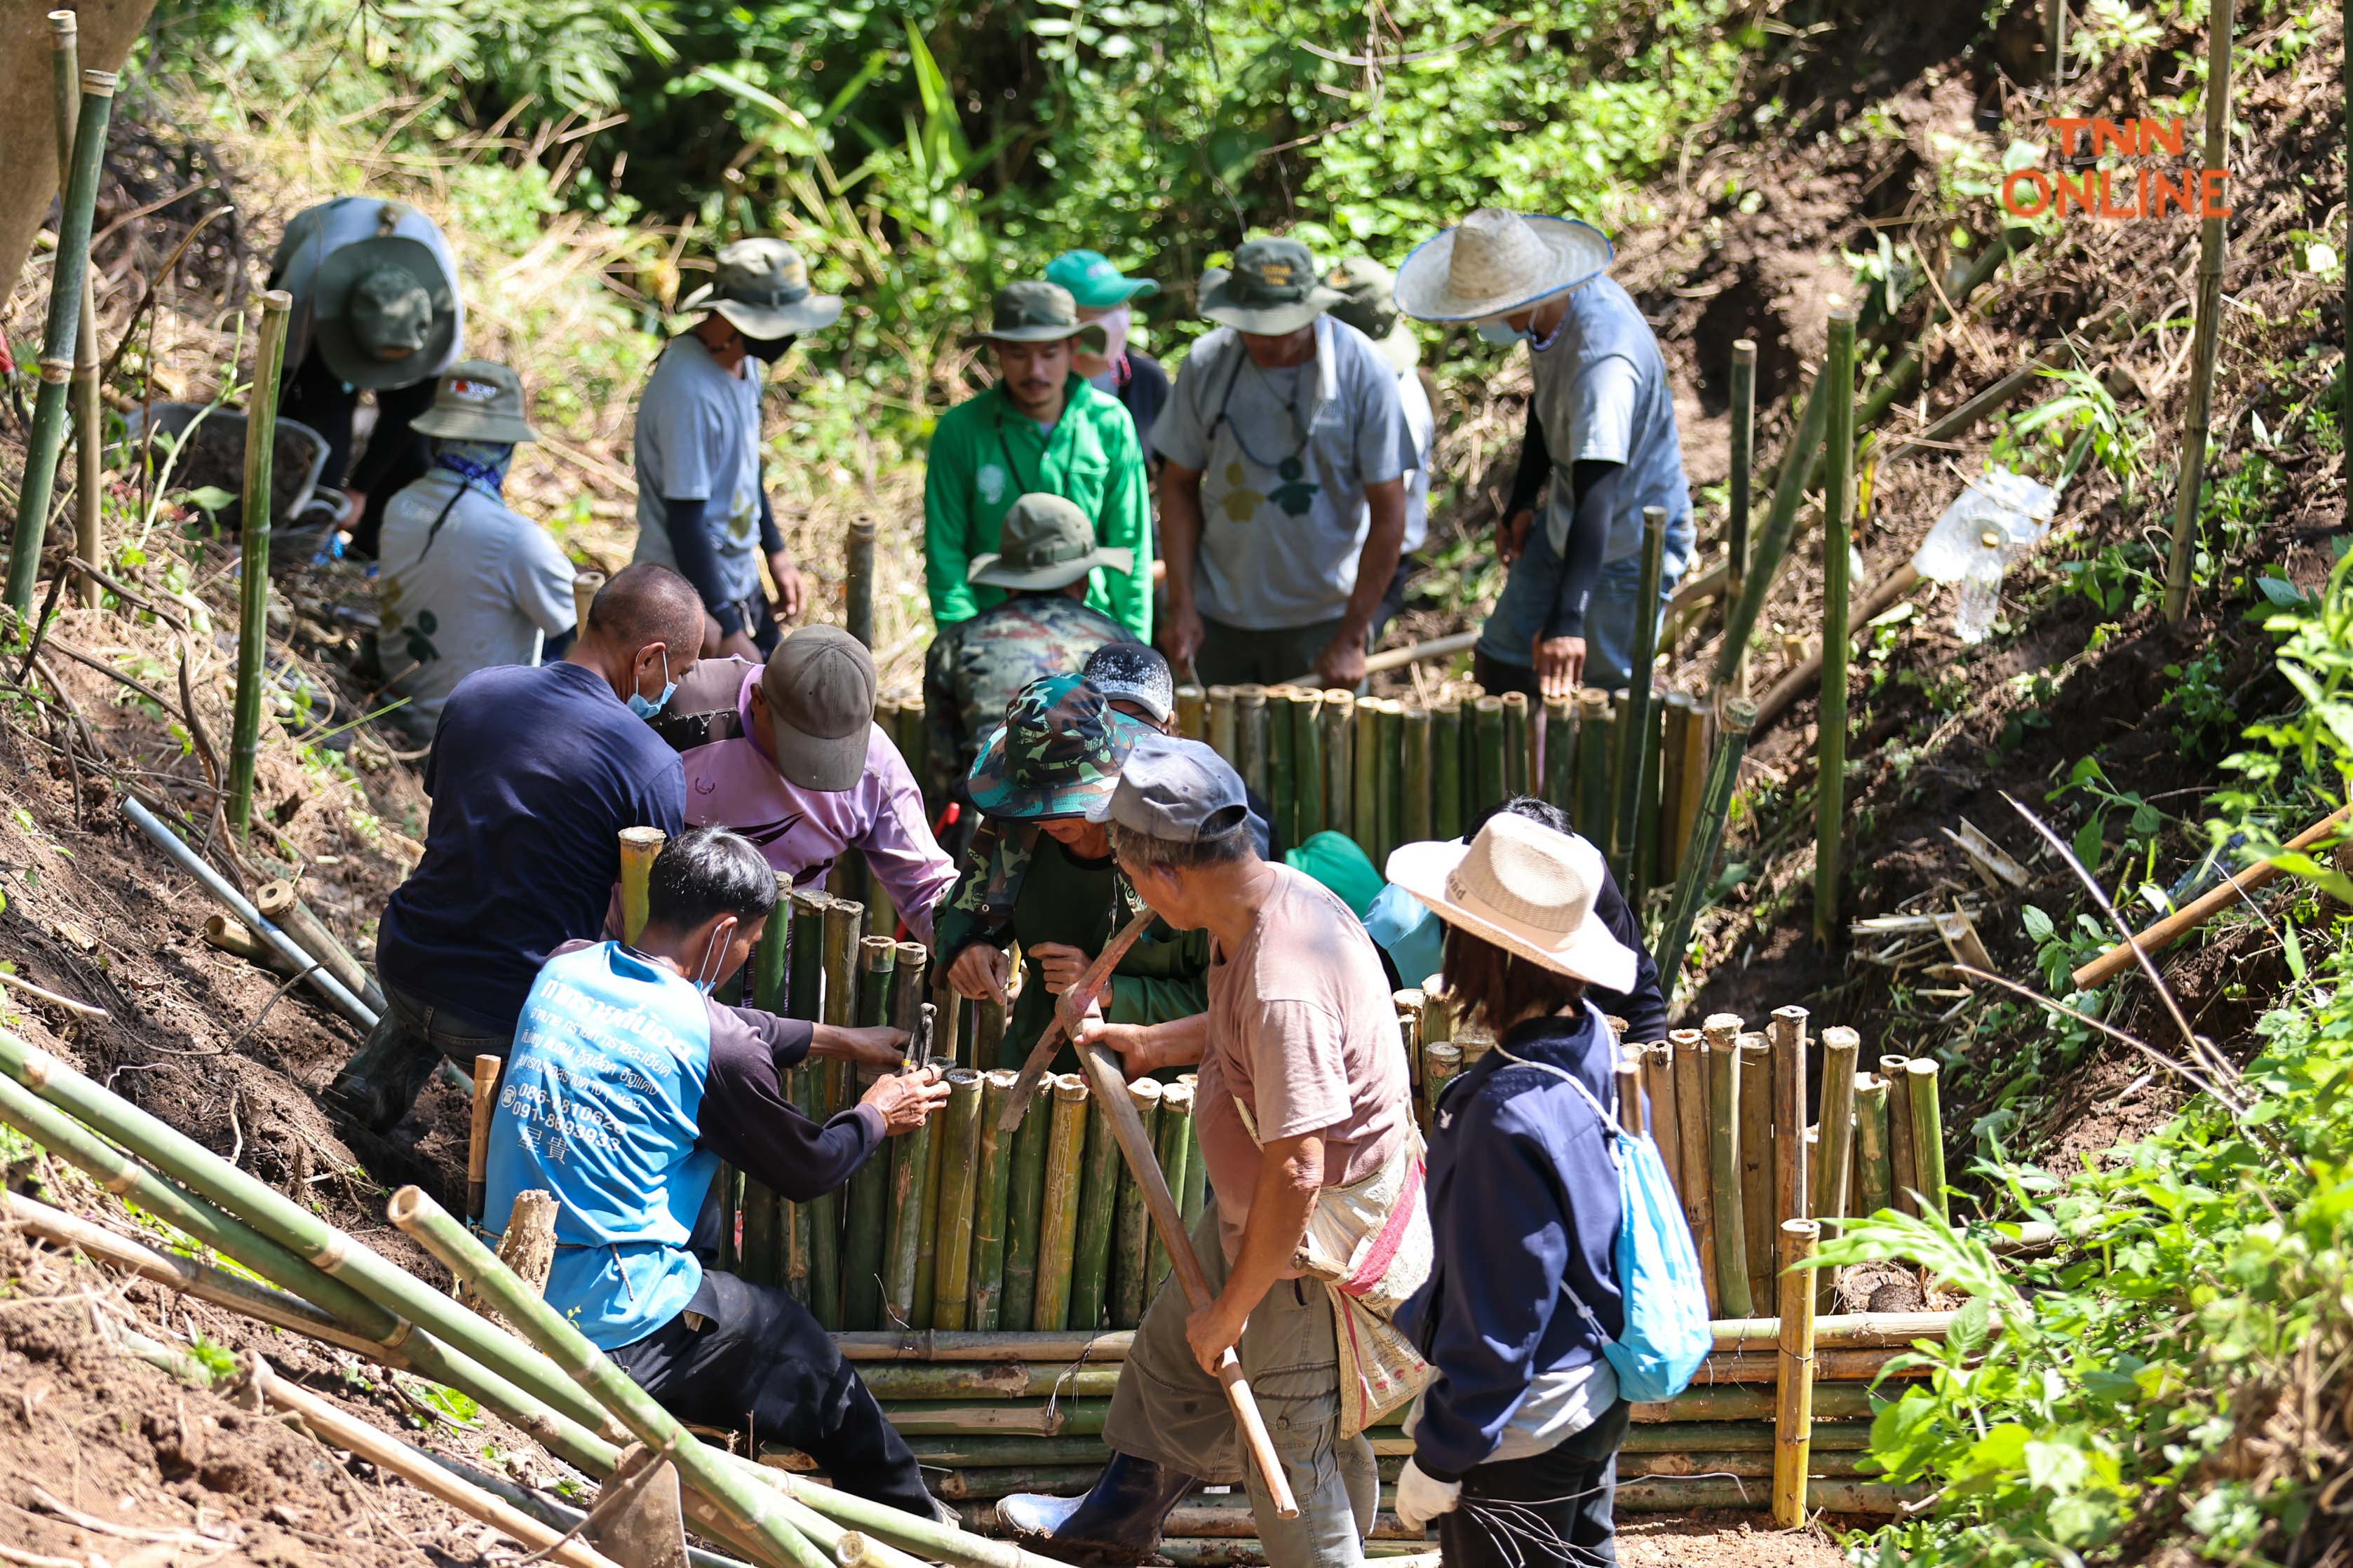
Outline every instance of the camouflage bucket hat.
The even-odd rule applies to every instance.
[[[1206,275],[1199,295],[1200,313],[1218,323],[1257,335],[1280,336],[1297,331],[1345,300],[1345,296],[1320,282],[1312,253],[1302,242],[1285,237],[1248,240],[1234,252],[1232,268]]]
[[[992,816],[1032,821],[1082,816],[1116,787],[1122,764],[1136,740],[1149,730],[1142,722],[1111,709],[1106,699],[1073,674],[1041,678],[1022,689],[1008,706],[1005,721],[987,737],[968,779],[974,805]]]
[[[1076,338],[1090,352],[1101,353],[1108,343],[1107,332],[1100,324],[1081,322],[1071,291],[1053,282],[1021,281],[1001,287],[993,296],[990,325],[967,341],[1039,342]]]
[[[1366,334],[1400,375],[1419,364],[1419,343],[1399,312],[1393,296],[1394,275],[1386,268],[1367,258],[1355,258],[1335,265],[1324,281],[1344,297],[1329,312],[1337,320]]]

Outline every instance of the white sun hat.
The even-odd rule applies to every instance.
[[[1607,271],[1615,253],[1609,238],[1598,229],[1579,220],[1543,216],[1527,216],[1504,209],[1489,207],[1476,210],[1459,226],[1440,232],[1411,252],[1398,270],[1395,289],[1396,303],[1406,315],[1430,321],[1478,321],[1504,315],[1577,287]]]
[[[1596,902],[1607,875],[1601,853],[1588,841],[1510,813],[1497,813],[1467,846],[1459,840],[1423,841],[1401,846],[1388,858],[1387,878],[1426,904],[1443,921],[1546,968],[1612,992],[1630,992],[1637,975],[1635,952],[1620,942],[1596,913]]]

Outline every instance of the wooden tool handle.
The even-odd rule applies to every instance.
[[[2136,934],[2135,941],[2141,950],[2154,955],[2221,910],[2265,887],[2283,874],[2278,865],[2266,861],[2234,875],[2196,900]],[[2075,990],[2087,990],[2105,983],[2136,963],[2133,943],[2119,943],[2073,973],[2071,983]],[[2353,804],[2337,810],[2294,838],[2284,847],[2292,852],[2304,850],[2345,824]]]
[[[503,1064],[502,1058],[488,1054],[475,1057],[473,1065],[468,1163],[467,1217],[479,1226],[483,1221],[486,1200],[486,1178],[490,1132],[495,1110],[498,1085]]]
[[[1075,1038],[1071,1031],[1089,1007],[1107,990],[1112,973],[1157,915],[1148,909],[1138,913],[1111,942],[1083,973],[1078,984],[1058,999],[1054,1015],[1024,1061],[998,1120],[999,1131],[1009,1132],[1017,1130],[1057,1048],[1065,1037]]]
[[[1098,1045],[1078,1050],[1096,1107],[1103,1110],[1124,1157],[1135,1176],[1155,1228],[1189,1305],[1196,1310],[1210,1306],[1215,1298],[1183,1222],[1181,1211],[1156,1161],[1150,1135],[1145,1129],[1129,1095],[1124,1070],[1112,1053]],[[1279,1518],[1297,1518],[1299,1508],[1236,1354],[1229,1347],[1221,1357],[1219,1373],[1245,1445],[1266,1483]]]

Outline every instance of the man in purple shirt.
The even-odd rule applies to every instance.
[[[740,659],[706,660],[681,696],[681,713],[715,710],[722,722],[702,726],[713,739],[683,751],[687,823],[731,827],[753,842],[775,869],[793,876],[797,887],[824,887],[836,861],[847,848],[860,851],[916,940],[931,941],[934,908],[954,887],[956,867],[937,844],[926,821],[920,786],[891,740],[873,722],[877,678],[867,648],[839,628],[814,625],[793,632],[763,667]]]

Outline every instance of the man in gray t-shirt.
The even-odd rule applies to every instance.
[[[1222,325],[1193,345],[1148,444],[1166,460],[1159,485],[1168,605],[1160,645],[1176,665],[1191,661],[1204,683],[1283,682],[1312,668],[1326,685],[1351,688],[1363,682],[1370,634],[1396,568],[1406,524],[1406,477],[1417,463],[1394,373],[1369,338],[1324,313],[1343,297],[1323,284],[1307,247],[1293,239],[1253,239],[1238,248],[1231,272],[1211,270],[1200,289],[1202,313]]]
[[[692,583],[702,596],[708,616],[704,653],[761,660],[779,641],[778,621],[799,614],[806,594],[761,481],[760,447],[761,367],[779,361],[801,334],[831,324],[840,314],[842,300],[813,290],[804,261],[791,247],[775,239],[749,239],[727,245],[718,255],[713,281],[680,302],[680,310],[710,312],[666,346],[638,401],[634,435],[638,542],[632,560],[670,566]],[[764,554],[778,595],[772,605],[760,580]]]

